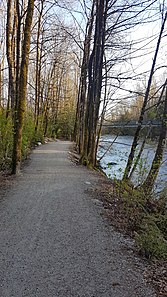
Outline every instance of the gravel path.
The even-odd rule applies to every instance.
[[[70,142],[57,141],[39,147],[32,153],[29,165],[24,168],[22,174],[0,200],[0,297],[21,297],[26,296],[53,297],[57,296],[62,297],[151,297],[155,296],[151,288],[145,284],[142,274],[145,267],[132,251],[132,242],[119,233],[113,230],[101,215],[102,207],[96,200],[91,198],[88,190],[101,181],[100,175],[72,163],[68,156]]]

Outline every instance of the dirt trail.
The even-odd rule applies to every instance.
[[[68,153],[71,142],[58,141],[47,144],[38,148],[32,153],[29,165],[24,168],[23,173],[0,200],[0,297],[21,297],[25,296],[36,297],[73,297],[151,297],[155,296],[151,288],[145,284],[143,277],[144,266],[132,251],[133,243],[114,230],[101,215],[102,207],[99,202],[91,197],[88,190],[101,181],[100,175],[85,168],[77,166],[70,161]]]

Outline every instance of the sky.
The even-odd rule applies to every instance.
[[[139,25],[132,29],[126,37],[127,41],[132,42],[132,40],[134,44],[131,49],[130,59],[128,60],[119,67],[118,72],[124,73],[121,76],[128,77],[133,77],[133,79],[125,80],[124,84],[120,86],[128,90],[136,91],[140,88],[144,90],[146,87],[151,68],[158,39],[162,22],[162,20],[161,19],[149,24]],[[158,86],[163,84],[167,76],[167,21],[166,23],[162,39],[161,41],[156,64],[154,78]],[[117,99],[117,103],[109,104],[108,110],[110,115],[110,107],[115,106],[116,109],[119,104],[119,98],[124,98],[121,100],[123,104],[127,106],[131,103],[131,99],[132,95],[128,92],[118,89],[113,97]],[[140,50],[138,49],[140,46]]]
[[[133,67],[136,73],[139,73],[144,72],[151,69],[153,59],[156,47],[159,34],[160,30],[160,22],[154,22],[156,23],[146,25],[136,28],[134,32],[131,33],[131,36],[132,40],[136,41],[140,39],[144,39],[144,41],[140,43],[140,47],[144,47],[136,54],[136,58],[133,58]],[[167,33],[167,25],[166,28],[164,32],[163,37],[161,41],[160,48],[157,59],[157,67],[162,66],[167,66],[166,60],[167,56],[167,36],[164,35]],[[160,70],[155,74],[158,79],[159,74],[160,76],[165,70],[164,68]],[[135,57],[135,52],[134,55]]]

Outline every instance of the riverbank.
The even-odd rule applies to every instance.
[[[148,264],[145,274],[148,282],[151,282],[156,290],[158,297],[163,296],[167,296],[167,232],[166,234],[167,226],[167,212],[163,199],[158,203],[150,198],[146,201],[140,194],[133,190],[128,185],[123,185],[119,182],[114,182],[107,178],[104,183],[98,186],[95,193],[92,194],[103,203],[104,210],[103,214],[114,228],[120,232],[135,239],[136,243],[135,249],[145,262],[146,260]]]
[[[93,197],[102,202],[104,209],[103,214],[114,228],[120,232],[135,239],[136,243],[136,251],[143,259],[147,259],[148,267],[145,273],[147,280],[153,284],[156,290],[158,296],[167,296],[167,232],[166,234],[167,226],[167,219],[166,200],[165,196],[158,200],[156,200],[152,197],[147,197],[133,188],[118,181],[114,182],[106,177],[104,178],[102,183],[96,186],[96,190],[92,192]]]

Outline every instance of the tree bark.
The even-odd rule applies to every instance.
[[[38,23],[37,34],[37,38],[36,43],[37,41],[36,48],[36,70],[35,87],[35,131],[37,131],[39,122],[40,106],[40,93],[41,75],[41,55],[42,49],[40,45],[41,24],[42,20],[43,11],[44,5],[44,0],[40,1],[39,2],[39,9],[38,7],[39,12]]]
[[[2,69],[1,64],[1,60],[0,63],[0,110],[2,106],[2,70],[1,67]]]
[[[16,45],[17,43],[16,56],[16,90],[15,107],[15,111],[14,120],[16,123],[17,119],[17,112],[18,104],[19,88],[20,70],[20,56],[21,38],[21,22],[20,7],[19,0],[16,0],[16,4],[17,18],[17,38]]]
[[[14,143],[13,154],[13,162],[12,173],[14,174],[18,174],[20,170],[22,155],[22,132],[23,126],[24,116],[26,105],[26,98],[27,82],[28,70],[29,54],[30,48],[31,28],[33,15],[34,7],[34,1],[36,0],[29,0],[28,3],[27,11],[24,30],[24,36],[22,50],[21,64],[20,73],[19,83],[18,98],[18,105],[16,118],[17,118],[15,125]]]
[[[163,114],[162,122],[161,131],[159,138],[158,144],[154,159],[149,173],[145,181],[142,186],[142,187],[146,193],[150,193],[153,189],[155,181],[159,171],[163,156],[163,152],[165,147],[166,142],[167,128],[167,88],[166,86],[166,91],[165,98]]]
[[[78,98],[77,111],[77,115],[75,127],[75,132],[77,135],[76,139],[78,140],[77,143],[79,150],[79,154],[83,154],[84,134],[84,122],[86,105],[87,87],[87,83],[88,65],[90,54],[90,49],[92,33],[93,29],[94,17],[94,6],[95,8],[94,1],[93,1],[92,5],[91,14],[87,24],[87,26],[84,44],[83,55],[82,63],[81,68],[81,74],[79,90]]]
[[[97,128],[99,112],[101,94],[102,82],[102,76],[103,62],[104,52],[105,36],[106,20],[107,16],[108,0],[95,0],[96,12],[95,31],[93,49],[89,60],[88,77],[89,82],[88,85],[88,94],[86,110],[85,119],[84,149],[82,157],[84,163],[85,161],[89,166],[94,167],[96,164],[96,144]]]
[[[13,9],[12,0],[8,0],[7,3],[7,14],[6,33],[6,49],[7,59],[9,70],[9,95],[8,97],[11,101],[11,106],[13,118],[14,118],[14,110],[15,104],[16,90],[15,81],[16,83],[15,72],[15,65],[13,51],[13,41],[14,29],[14,24],[12,24]],[[9,102],[8,105],[9,106],[10,106]]]

